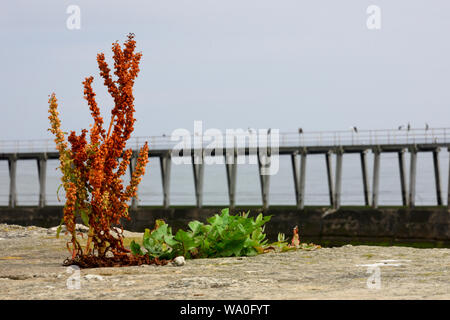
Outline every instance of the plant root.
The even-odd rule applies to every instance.
[[[159,266],[166,265],[171,261],[157,258],[151,259],[146,255],[142,256],[126,255],[110,257],[101,257],[93,255],[78,255],[72,259],[68,258],[63,262],[63,266],[68,266],[75,265],[81,268],[89,268],[112,267],[139,266],[145,264],[150,265],[154,264]]]

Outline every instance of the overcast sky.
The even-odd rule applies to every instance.
[[[1,96],[0,139],[48,138],[48,94],[55,92],[59,100],[63,129],[78,131],[91,123],[88,108],[83,98],[82,82],[85,76],[95,75],[94,88],[106,119],[113,103],[98,76],[96,54],[103,51],[111,62],[111,43],[118,39],[122,44],[129,32],[135,32],[138,50],[142,52],[141,72],[135,84],[136,119],[135,136],[169,134],[176,128],[193,129],[193,120],[204,120],[204,128],[278,128],[282,131],[291,131],[301,127],[305,130],[345,130],[354,125],[362,129],[396,128],[408,122],[414,127],[424,127],[426,121],[433,127],[450,127],[450,2],[446,0],[392,0],[334,0],[226,0],[76,1],[0,1],[1,72],[0,83]],[[368,5],[378,5],[381,10],[381,30],[369,30],[366,25]],[[81,29],[69,30],[66,26],[68,5],[78,5],[81,10]]]

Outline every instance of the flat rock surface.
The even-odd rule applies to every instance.
[[[268,253],[253,257],[187,260],[184,266],[177,267],[170,264],[165,266],[144,266],[113,268],[82,269],[79,273],[61,264],[69,254],[65,246],[68,237],[63,236],[55,240],[55,230],[0,224],[0,299],[450,299],[450,249],[420,249],[404,247],[348,246],[332,248],[323,248],[312,251],[299,250],[285,253]],[[376,276],[376,268],[368,273],[368,265],[380,264],[380,289],[367,287],[368,278]],[[126,237],[141,237],[141,234],[125,232]]]

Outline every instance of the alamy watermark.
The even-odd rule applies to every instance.
[[[81,287],[81,274],[80,269],[79,267],[75,265],[70,265],[72,266],[67,267],[66,272],[67,273],[71,274],[66,281],[66,287],[71,290],[78,289],[82,288]]]
[[[66,13],[69,14],[69,15],[66,21],[66,25],[67,29],[72,30],[79,30],[81,27],[81,10],[79,6],[77,5],[69,5],[66,10]]]
[[[172,160],[174,164],[203,164],[235,164],[261,164],[261,175],[274,175],[278,173],[279,167],[279,152],[280,138],[279,129],[226,129],[225,132],[215,128],[211,128],[203,131],[203,121],[194,121],[194,128],[193,132],[183,128],[180,128],[173,131],[170,137],[170,141],[176,143],[171,152]]]
[[[362,266],[367,267],[367,272],[365,273],[369,274],[369,276],[366,281],[366,285],[368,289],[373,289],[377,290],[381,289],[381,267],[390,266],[401,266],[401,261],[406,262],[411,261],[409,260],[382,260],[380,261],[372,264],[368,264],[356,265],[357,266]]]
[[[381,28],[381,9],[379,6],[375,5],[371,5],[367,7],[366,12],[368,15],[366,22],[366,25],[369,30],[380,30]]]
[[[381,8],[376,5],[369,5],[366,10],[367,17],[366,21],[366,25],[369,30],[381,30]],[[77,5],[69,5],[66,9],[66,14],[70,14],[69,15],[66,20],[66,25],[67,29],[72,30],[77,30],[81,29],[81,8]]]

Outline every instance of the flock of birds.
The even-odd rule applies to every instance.
[[[406,127],[403,125],[398,126],[398,130],[403,130],[405,127],[407,131],[410,131],[411,129],[411,125],[409,122],[406,126]],[[355,126],[351,126],[350,128],[353,132],[358,133],[358,128]],[[426,132],[430,128],[428,123],[425,123],[425,128]],[[301,128],[298,129],[299,134],[303,133],[303,129]]]

